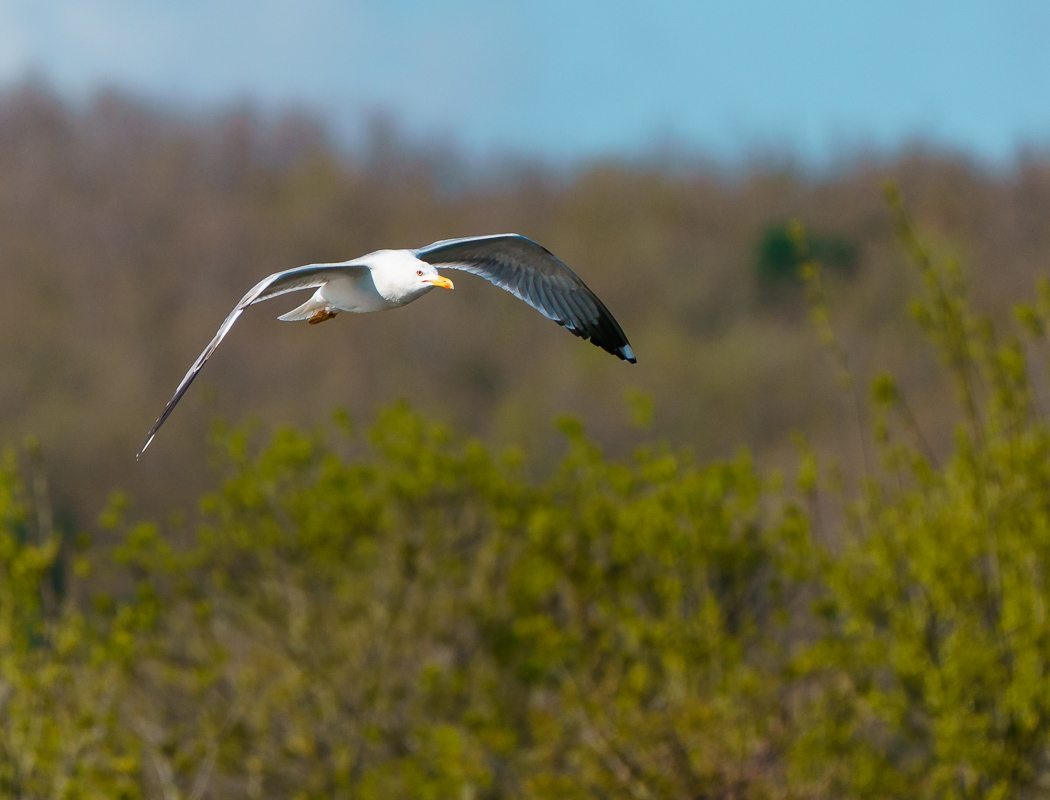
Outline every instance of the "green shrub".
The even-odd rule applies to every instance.
[[[1050,597],[1050,432],[1035,408],[1024,348],[1018,337],[997,337],[991,323],[971,313],[957,263],[937,263],[922,246],[892,194],[903,240],[923,279],[924,291],[913,311],[939,349],[954,380],[960,411],[954,449],[941,466],[933,460],[891,378],[882,377],[873,386],[884,471],[853,506],[842,549],[826,554],[822,606],[827,625],[822,641],[799,657],[800,670],[819,684],[819,699],[810,710],[810,731],[796,742],[797,765],[827,796],[994,798],[1044,796],[1049,778],[1045,756],[1050,739],[1050,637],[1045,616]],[[1018,312],[1040,336],[1047,320],[1047,305]]]
[[[802,283],[801,267],[810,258],[837,272],[848,274],[856,268],[859,254],[857,246],[852,242],[839,236],[823,234],[810,234],[806,239],[808,254],[800,249],[798,240],[789,224],[771,224],[763,232],[755,247],[755,273],[763,284]]]
[[[189,548],[175,551],[151,524],[133,527],[115,557],[148,584],[129,607],[161,607],[150,641],[133,666],[132,682],[150,699],[143,727],[162,733],[148,752],[181,792],[205,778],[210,792],[315,797],[583,796],[632,794],[695,795],[768,780],[768,748],[776,736],[777,686],[759,667],[781,658],[767,633],[784,591],[781,566],[804,521],[762,508],[767,488],[747,460],[705,467],[661,448],[643,449],[626,463],[608,462],[573,422],[564,423],[569,453],[551,480],[538,486],[522,479],[517,457],[495,458],[480,442],[464,442],[396,405],[370,431],[367,457],[339,458],[340,442],[284,430],[255,458],[246,457],[240,433],[225,440],[231,471],[219,492],[205,499],[206,520]]]

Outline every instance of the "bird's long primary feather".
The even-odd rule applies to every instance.
[[[480,276],[524,301],[548,318],[584,339],[630,363],[636,363],[636,357],[622,329],[603,303],[571,269],[540,244],[517,234],[500,234],[487,236],[444,240],[413,251],[417,258],[438,267],[465,271]]]
[[[191,366],[150,431],[136,458],[142,455],[190,385],[239,317],[248,306],[289,292],[323,286],[333,275],[350,269],[361,268],[346,262],[334,264],[312,264],[275,273],[262,280],[245,295],[226,318],[211,341]]]

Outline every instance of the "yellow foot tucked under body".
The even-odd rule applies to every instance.
[[[308,323],[312,325],[320,323],[333,318],[337,315],[337,312],[327,309],[323,309],[318,311],[308,319]]]

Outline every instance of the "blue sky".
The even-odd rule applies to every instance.
[[[503,1],[345,0],[0,0],[0,83],[16,81],[31,71],[78,98],[107,83],[186,106],[210,108],[231,99],[251,98],[268,108],[296,104],[320,111],[337,129],[352,136],[376,109],[388,110],[412,135],[451,138],[478,154],[511,150],[565,159],[643,151],[654,143],[673,141],[718,158],[783,147],[815,159],[861,147],[891,147],[921,136],[995,160],[1009,159],[1019,144],[1050,144],[1050,3],[1042,0],[879,0],[705,0]]]

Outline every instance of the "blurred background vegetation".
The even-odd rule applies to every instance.
[[[708,798],[1039,797],[1049,790],[1050,435],[1044,414],[1050,287],[1035,288],[1050,240],[1050,161],[1035,153],[994,172],[954,155],[915,148],[888,159],[859,158],[818,175],[779,161],[737,170],[612,160],[564,170],[519,161],[475,169],[451,150],[406,144],[390,124],[377,124],[367,147],[347,153],[309,116],[261,117],[245,106],[209,116],[178,115],[111,92],[76,106],[31,82],[0,96],[0,442],[12,443],[0,471],[0,792],[13,797]],[[281,268],[455,236],[513,230],[543,242],[580,273],[618,316],[640,358],[633,369],[582,343],[482,281],[457,280],[457,291],[389,315],[343,316],[322,328],[276,323],[280,299],[246,314],[140,464],[132,455],[181,375],[237,299],[260,277]],[[882,193],[888,178],[901,188],[910,217]]]
[[[702,458],[728,456],[744,445],[763,463],[786,465],[792,457],[790,431],[802,430],[820,451],[831,447],[852,476],[860,457],[855,415],[839,391],[828,359],[815,350],[786,224],[797,217],[807,226],[812,254],[823,261],[837,329],[859,375],[890,367],[909,393],[914,412],[937,450],[950,444],[945,387],[906,310],[914,284],[881,196],[884,180],[897,180],[915,218],[940,252],[960,258],[981,311],[999,319],[1031,286],[1050,240],[1050,160],[1023,156],[1014,170],[991,172],[958,156],[916,149],[882,161],[858,159],[818,175],[780,162],[736,170],[611,160],[558,171],[521,161],[474,168],[451,149],[406,144],[388,121],[375,124],[368,146],[349,152],[330,143],[323,128],[305,116],[263,117],[244,106],[209,116],[183,116],[113,93],[74,106],[31,81],[0,96],[0,359],[0,441],[39,436],[59,514],[87,523],[111,488],[129,490],[145,511],[187,502],[206,486],[206,433],[215,417],[314,426],[338,405],[365,422],[392,399],[405,398],[421,413],[501,446],[526,443],[539,464],[549,464],[560,450],[548,420],[562,412],[577,415],[612,454],[625,454],[638,439],[624,414],[624,395],[641,392],[654,398],[652,433],[693,449]],[[544,243],[587,280],[617,315],[640,357],[634,369],[580,343],[504,293],[467,275],[452,293],[391,314],[342,318],[321,328],[276,322],[291,301],[277,300],[246,313],[156,442],[157,453],[137,464],[130,457],[193,359],[243,292],[265,274],[302,263],[350,258],[383,247],[415,247],[443,237],[516,231]]]

